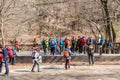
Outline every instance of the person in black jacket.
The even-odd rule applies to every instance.
[[[88,58],[89,64],[90,65],[94,65],[94,46],[93,45],[89,45],[87,49]]]

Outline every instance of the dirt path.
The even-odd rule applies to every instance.
[[[41,72],[30,72],[31,68],[31,64],[26,65],[25,63],[24,65],[14,66],[10,66],[10,75],[8,76],[0,76],[0,80],[120,80],[120,65],[99,65],[89,66],[85,65],[79,66],[71,66],[71,69],[70,70],[66,70],[64,69],[64,65],[42,65],[41,68]]]

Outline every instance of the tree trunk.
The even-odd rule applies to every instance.
[[[103,7],[105,14],[105,18],[106,30],[105,29],[106,33],[106,35],[109,37],[106,37],[107,39],[113,42],[114,40],[115,42],[116,36],[112,23],[111,25],[111,21],[109,13],[107,3],[108,5],[108,0],[101,0],[101,3]]]
[[[3,27],[3,23],[1,23],[1,31],[2,41],[2,45],[5,46],[5,42],[4,35]]]

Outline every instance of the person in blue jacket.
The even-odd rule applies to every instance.
[[[49,45],[50,43],[51,52],[54,56],[56,54],[57,46],[57,40],[54,38],[51,39]]]
[[[60,53],[62,53],[64,48],[64,41],[61,37],[60,39]]]

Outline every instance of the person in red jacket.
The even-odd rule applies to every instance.
[[[84,55],[86,50],[85,49],[86,41],[85,36],[81,36],[83,37],[79,39],[79,51],[80,53],[84,52]]]
[[[16,59],[16,53],[13,47],[9,45],[8,44],[7,49],[9,56],[9,63],[11,63],[11,65],[15,65]]]

